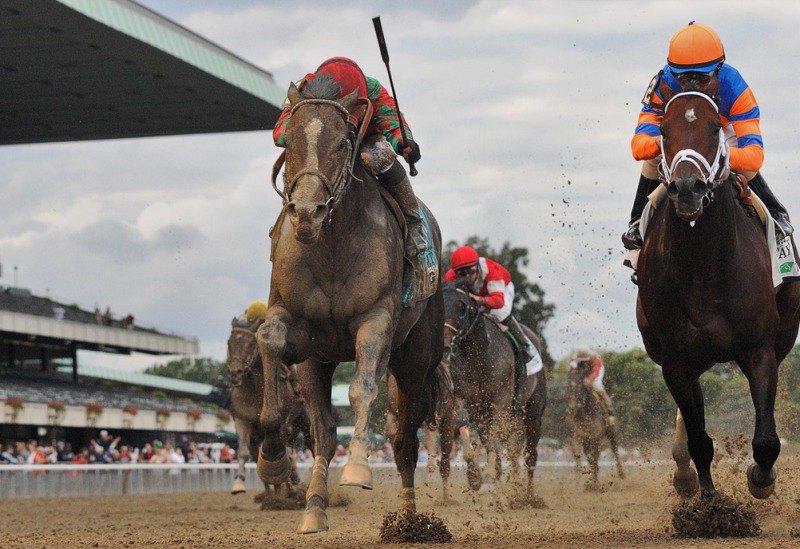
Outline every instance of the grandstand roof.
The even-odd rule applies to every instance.
[[[138,386],[142,386],[171,391],[205,396],[213,393],[214,385],[165,377],[141,373],[137,373],[90,365],[78,364],[78,377],[111,381]],[[66,367],[65,371],[69,371],[72,367]]]
[[[0,53],[0,76],[3,82],[3,93],[0,97],[0,144],[44,142],[270,129],[278,117],[285,92],[275,84],[272,75],[181,26],[130,0],[0,0],[0,34],[4,43]]]
[[[76,305],[69,305],[45,297],[35,296],[26,288],[0,287],[0,336],[20,336],[30,341],[36,339],[74,342],[80,349],[127,353],[133,351],[154,354],[198,354],[199,348],[197,340],[172,334],[166,334],[154,329],[134,325],[127,325],[121,320],[98,318],[98,314],[83,309]]]

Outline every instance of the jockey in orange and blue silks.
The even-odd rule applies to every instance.
[[[370,152],[369,156],[378,159],[369,166],[383,187],[387,189],[400,206],[407,221],[407,236],[404,255],[411,258],[427,250],[427,236],[419,211],[419,205],[404,168],[396,159],[396,155],[401,155],[412,164],[418,162],[421,157],[419,146],[414,140],[410,129],[404,117],[402,121],[408,142],[403,143],[400,125],[400,115],[394,99],[376,79],[365,76],[355,61],[344,57],[332,57],[321,64],[314,73],[308,74],[296,84],[301,93],[316,79],[331,79],[337,84],[339,99],[354,91],[358,92],[358,97],[367,98],[372,103],[373,113],[366,135]],[[286,99],[284,109],[273,130],[274,144],[280,147],[286,147],[286,130],[293,110]]]
[[[634,159],[644,161],[628,230],[622,238],[626,249],[639,249],[643,243],[639,230],[639,221],[648,196],[659,185],[658,168],[661,157],[661,137],[660,128],[664,105],[658,87],[662,82],[678,93],[687,89],[705,91],[719,84],[719,90],[714,98],[718,101],[720,118],[728,145],[731,169],[745,175],[750,182],[750,186],[764,202],[781,231],[788,236],[792,231],[786,210],[772,193],[759,171],[764,161],[764,145],[759,126],[760,110],[752,91],[740,73],[725,61],[723,44],[717,33],[707,26],[691,22],[676,33],[670,41],[668,63],[650,83],[631,144]]]

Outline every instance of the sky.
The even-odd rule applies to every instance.
[[[634,314],[636,291],[623,264],[620,236],[626,226],[640,168],[630,155],[630,142],[643,93],[652,76],[664,65],[671,35],[691,19],[714,26],[724,42],[728,60],[751,85],[761,108],[766,161],[762,173],[792,213],[796,211],[800,193],[792,178],[800,166],[793,147],[799,121],[795,95],[800,81],[800,2],[455,2],[295,2],[142,0],[142,4],[174,20],[271,73],[282,88],[333,55],[356,58],[366,73],[387,82],[370,19],[381,14],[400,103],[423,153],[413,187],[438,218],[445,240],[460,240],[477,233],[498,247],[505,241],[530,249],[529,278],[541,285],[557,309],[544,334],[556,358],[581,345],[617,350],[641,345]],[[223,359],[231,318],[242,312],[251,300],[267,298],[270,272],[267,233],[281,205],[268,183],[268,172],[278,152],[269,131],[0,147],[0,260],[4,268],[0,284],[12,284],[12,265],[18,265],[19,285],[73,303],[136,315],[137,322],[200,338],[201,354]],[[140,368],[156,361],[151,357],[133,357],[118,363],[124,368]],[[85,360],[96,363],[105,359],[89,355]]]

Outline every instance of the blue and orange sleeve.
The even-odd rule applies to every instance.
[[[744,81],[740,78],[742,89],[730,108],[729,117],[737,138],[737,148],[730,148],[730,160],[731,168],[738,171],[757,172],[762,166],[764,159],[763,140],[760,130],[760,110],[753,93]]]
[[[659,145],[660,128],[663,115],[661,108],[663,101],[657,90],[653,93],[651,106],[644,106],[640,112],[636,128],[631,142],[631,146],[633,157],[637,160],[649,160],[655,158],[661,153]]]

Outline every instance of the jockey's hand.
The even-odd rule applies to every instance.
[[[591,386],[592,382],[592,381],[587,378],[584,378],[583,381],[584,386],[588,388],[589,387]]]
[[[405,146],[402,152],[403,156],[407,162],[412,164],[416,163],[420,160],[421,156],[420,149],[417,143],[413,140],[409,140],[404,144]]]
[[[483,305],[485,302],[485,298],[482,296],[477,295],[470,293],[469,292],[469,297],[473,300],[480,305]]]

